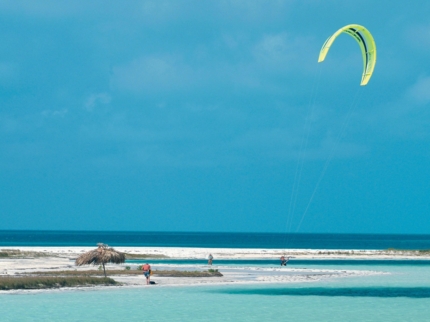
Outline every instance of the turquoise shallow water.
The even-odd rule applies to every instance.
[[[277,321],[281,320],[304,321],[403,321],[428,321],[430,302],[430,266],[380,265],[347,265],[339,266],[320,265],[324,269],[351,269],[384,271],[391,274],[373,276],[333,279],[318,282],[282,285],[247,285],[176,287],[164,287],[108,289],[87,291],[67,291],[0,295],[0,305],[2,309],[2,321],[116,321],[120,320],[135,321]],[[319,267],[313,264],[312,269]]]
[[[383,259],[379,260],[371,259],[367,260],[347,259],[328,259],[324,260],[316,259],[301,259],[291,258],[288,262],[288,267],[292,267],[296,268],[301,267],[325,267],[330,266],[338,268],[345,266],[397,266],[430,266],[430,260],[424,260],[420,259],[412,260],[391,260]],[[213,265],[218,266],[244,266],[267,267],[279,267],[280,263],[279,258],[274,258],[270,259],[216,259],[213,261]],[[149,263],[152,265],[174,265],[178,266],[185,265],[194,265],[207,266],[207,259],[138,259],[134,260],[126,260],[126,264],[140,264]]]

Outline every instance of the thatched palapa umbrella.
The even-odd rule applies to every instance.
[[[120,264],[125,262],[125,254],[117,251],[112,248],[109,248],[106,244],[99,243],[97,249],[88,252],[83,254],[76,259],[75,265],[79,266],[86,265],[102,265],[103,267],[105,277],[107,277],[105,268],[105,264],[108,263]]]

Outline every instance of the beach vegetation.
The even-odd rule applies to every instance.
[[[23,251],[15,249],[1,249],[0,252],[0,258],[6,258],[4,257],[15,258],[29,258],[48,257],[56,257],[58,256],[54,255],[44,252],[30,251]]]
[[[153,275],[158,276],[181,277],[204,277],[223,276],[219,271],[215,269],[204,271],[191,271],[169,270],[152,270]],[[61,271],[43,271],[20,274],[22,275],[43,276],[58,276],[62,277],[73,276],[102,276],[105,274],[101,271],[97,270],[65,270]],[[142,275],[142,272],[137,270],[108,270],[110,276],[117,275]]]
[[[430,250],[428,249],[424,250],[419,250],[419,253],[422,255],[429,255],[430,254]]]
[[[73,270],[51,271],[40,271],[24,273],[18,274],[20,275],[43,276],[103,276],[104,274],[103,270],[97,270],[94,269],[90,270]],[[139,272],[130,270],[122,270],[112,270],[107,270],[110,275],[140,275],[143,273]]]
[[[17,277],[13,276],[6,277],[0,277],[0,290],[34,289],[45,289],[67,287],[78,287],[101,285],[117,285],[117,282],[110,278],[103,278],[84,276],[75,277],[41,276],[21,276]]]
[[[320,255],[327,255],[332,256],[330,255],[341,256],[370,256],[377,255],[410,256],[430,256],[430,250],[419,250],[405,249],[387,248],[387,249],[375,251],[376,250],[347,250],[325,251],[318,251],[317,254]],[[295,256],[302,255],[306,255],[306,253],[295,252]]]
[[[416,255],[420,256],[425,255],[430,255],[430,249],[417,250],[403,249],[390,248],[386,249],[386,252],[398,254],[403,255],[408,255],[412,256]]]

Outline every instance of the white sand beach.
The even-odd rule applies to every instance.
[[[276,261],[282,255],[289,256],[293,259],[410,259],[430,259],[430,257],[421,255],[417,252],[384,251],[368,250],[296,250],[262,249],[193,248],[176,248],[160,247],[156,248],[144,247],[117,247],[116,250],[129,254],[172,259],[205,259],[210,252],[214,257],[214,263],[212,267],[202,264],[197,265],[189,264],[184,265],[168,264],[153,264],[153,270],[185,270],[189,271],[206,270],[210,268],[219,270],[223,275],[222,277],[174,277],[156,276],[152,278],[159,286],[178,285],[188,285],[246,283],[290,283],[318,281],[324,279],[385,274],[385,272],[365,270],[321,269],[282,267],[276,265]],[[91,266],[76,267],[73,262],[79,255],[90,250],[95,247],[2,247],[6,250],[18,250],[27,255],[17,258],[0,258],[0,275],[14,275],[39,271],[86,270],[95,268]],[[230,266],[217,265],[216,259],[271,259],[275,260],[273,267],[257,267],[249,265],[238,265]],[[123,275],[112,276],[115,280],[126,286],[146,286],[144,275]],[[125,269],[128,265],[134,271],[139,264],[127,263],[120,265],[106,265],[107,270],[116,269]]]
[[[116,250],[130,254],[137,255],[164,256],[171,258],[184,259],[205,259],[210,252],[216,259],[265,259],[272,258],[277,259],[282,255],[305,259],[390,259],[430,259],[430,254],[417,251],[385,250],[344,250],[322,249],[263,249],[219,248],[169,247],[115,247]],[[25,252],[39,252],[58,257],[75,257],[94,248],[81,246],[71,247],[49,247],[45,246],[41,247],[29,247],[25,246],[19,247],[13,247],[5,246],[0,249],[17,250]]]

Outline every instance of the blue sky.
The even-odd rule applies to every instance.
[[[0,229],[24,229],[194,231],[384,233],[428,233],[430,229],[430,30],[428,1],[221,1],[74,1],[42,0],[38,1],[0,0]],[[317,64],[319,49],[326,38],[339,28],[350,23],[365,25],[372,33],[377,43],[378,60],[374,74],[367,87],[360,87],[362,64],[359,48],[351,37],[338,37],[324,64]],[[294,210],[290,210],[298,157],[303,151],[303,164]],[[311,202],[311,197],[331,150],[332,158]],[[336,149],[337,138],[348,115],[349,122]],[[306,149],[301,149],[301,142],[310,133]]]

